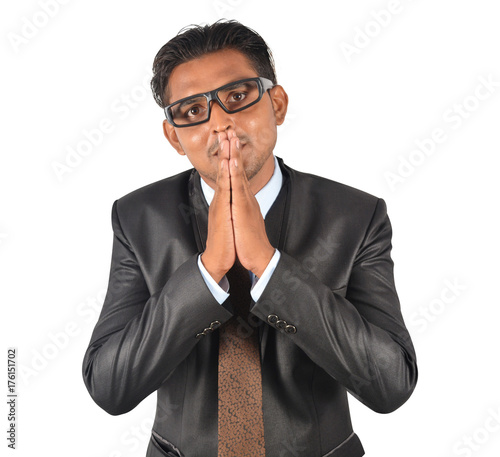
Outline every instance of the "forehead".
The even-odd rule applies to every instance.
[[[246,56],[237,50],[228,49],[226,50],[218,51],[184,63],[176,67],[172,72],[169,79],[168,88],[170,102],[195,94],[209,91],[228,83],[241,79],[258,76],[255,70]]]

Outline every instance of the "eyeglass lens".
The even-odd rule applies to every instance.
[[[235,111],[246,107],[257,100],[259,97],[259,87],[257,81],[246,81],[244,82],[238,82],[232,85],[219,90],[217,94],[224,107],[229,111]],[[176,124],[183,125],[187,125],[198,122],[205,121],[208,117],[208,110],[207,97],[203,96],[198,96],[180,102],[174,105],[170,109],[173,120]]]

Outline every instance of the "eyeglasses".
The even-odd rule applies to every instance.
[[[181,99],[165,107],[164,109],[166,117],[169,123],[176,127],[187,127],[197,125],[206,122],[210,119],[211,109],[211,101],[217,102],[226,113],[232,114],[246,109],[260,101],[264,93],[275,85],[271,81],[262,77],[254,77],[232,82],[223,86],[208,92],[194,95]]]

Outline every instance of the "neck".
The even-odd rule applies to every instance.
[[[250,189],[255,196],[269,181],[273,175],[274,171],[275,162],[273,154],[270,154],[258,172],[254,177],[250,179],[249,184]]]

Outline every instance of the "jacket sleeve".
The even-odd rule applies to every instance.
[[[162,289],[151,295],[136,257],[120,226],[116,201],[111,212],[114,236],[109,283],[103,307],[83,360],[83,378],[89,393],[97,404],[109,413],[115,415],[125,413],[132,409],[153,391],[157,390],[179,363],[185,359],[199,341],[195,336],[216,321],[223,323],[231,317],[231,313],[218,304],[204,282],[197,264],[197,254],[186,260],[166,281]]]
[[[304,351],[309,358],[349,390],[356,398],[375,411],[385,413],[395,410],[409,398],[417,381],[416,355],[402,316],[393,278],[393,263],[390,256],[392,231],[384,200],[379,199],[368,227],[355,255],[346,290],[343,294],[328,287],[298,261],[283,251],[276,269],[261,297],[252,308],[252,313],[264,321],[276,326],[276,318],[281,321],[281,331]],[[268,316],[275,315],[274,320]]]

